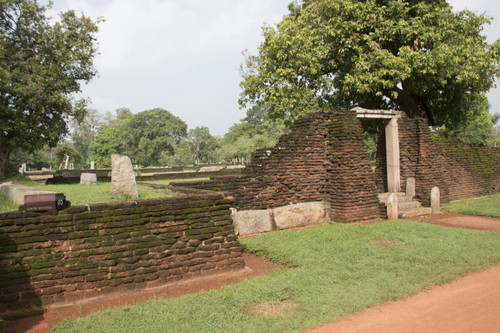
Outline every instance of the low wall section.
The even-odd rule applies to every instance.
[[[78,206],[60,212],[40,213],[10,212],[0,214],[0,317],[7,318],[29,315],[42,312],[44,306],[53,303],[73,301],[119,291],[146,287],[203,274],[243,268],[242,250],[236,238],[229,208],[234,204],[234,200],[219,193],[192,196]]]

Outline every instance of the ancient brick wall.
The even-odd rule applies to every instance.
[[[363,141],[361,124],[353,111],[336,111],[334,112],[321,112],[307,115],[299,119],[294,123],[291,133],[282,136],[275,147],[259,150],[253,154],[252,161],[242,172],[246,183],[241,187],[234,190],[237,208],[243,210],[266,209],[297,203],[316,201],[324,201],[330,203],[332,208],[331,218],[347,221],[379,217],[375,179],[369,163],[366,147]]]
[[[229,208],[234,204],[232,198],[226,198],[223,194],[214,193],[195,196],[144,200],[135,202],[108,203],[73,207],[63,211],[47,213],[34,213],[16,212],[0,213],[0,317],[6,318],[40,312],[43,306],[51,303],[71,301],[102,295],[116,291],[143,288],[197,275],[243,268],[244,264],[240,245],[236,238]]]
[[[234,175],[212,176],[211,175],[210,180],[181,181],[179,182],[170,182],[170,185],[174,187],[186,187],[196,189],[228,192],[232,192],[241,187],[246,183],[246,178],[241,175],[238,174]]]
[[[429,199],[431,188],[437,185],[440,189],[442,203],[470,197],[475,197],[492,193],[498,193],[500,189],[500,149],[494,149],[473,147],[454,139],[447,139],[438,134],[431,134],[425,119],[411,119],[403,118],[398,120],[399,130],[400,156],[401,182],[403,192],[407,177],[414,177],[416,181],[416,196],[424,205],[429,205]],[[387,184],[385,152],[385,137],[381,136],[378,144],[377,159],[377,170],[378,188],[382,191],[387,191]]]
[[[380,213],[378,202],[375,174],[372,170],[369,160],[366,146],[363,140],[363,130],[360,122],[353,111],[339,111],[331,114],[329,126],[329,135],[327,155],[329,162],[326,168],[327,176],[327,187],[333,210],[332,218],[347,221],[378,218]]]

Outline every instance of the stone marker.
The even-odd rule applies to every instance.
[[[386,203],[388,219],[393,220],[393,219],[397,219],[399,218],[398,213],[398,202],[396,194],[393,193],[388,196]]]
[[[70,163],[69,168],[70,170],[74,170],[74,163]]]
[[[112,154],[111,157],[112,170],[111,175],[111,188],[110,192],[111,196],[115,197],[119,197],[123,195],[127,195],[133,198],[138,198],[138,194],[136,182],[134,173],[131,161],[129,157],[116,154]]]
[[[439,213],[440,211],[440,191],[438,187],[433,187],[431,191],[430,197],[432,213]]]
[[[411,177],[409,177],[406,182],[406,196],[409,196],[414,197],[415,195],[415,178]]]
[[[97,175],[93,173],[82,173],[80,177],[80,184],[88,186],[97,185]]]
[[[90,165],[90,169],[95,169],[95,161],[91,161]]]

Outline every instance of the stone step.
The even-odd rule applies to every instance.
[[[384,203],[386,202],[389,195],[393,193],[385,192],[387,193],[379,193],[378,196],[379,202]],[[396,193],[395,193],[398,198],[406,196],[404,192],[398,192]]]
[[[408,210],[418,208],[422,206],[422,205],[420,202],[416,201],[398,201],[398,208],[400,211],[404,210]]]
[[[400,219],[401,218],[409,218],[422,215],[427,215],[432,213],[432,209],[428,207],[420,207],[418,208],[411,209],[409,210],[399,211],[398,215]]]

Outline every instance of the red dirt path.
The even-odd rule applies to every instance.
[[[404,300],[371,308],[363,312],[354,314],[344,320],[315,329],[309,332],[456,332],[500,332],[500,265],[485,272],[472,274],[443,286],[436,287]],[[73,316],[83,316],[104,308],[142,302],[154,297],[169,298],[200,291],[213,289],[282,268],[278,265],[249,254],[244,254],[247,270],[197,278],[151,289],[98,298],[79,303],[52,305],[43,316],[22,319],[8,323],[7,332],[28,332],[39,333],[47,332],[60,321]],[[442,213],[415,219],[421,222],[472,229],[500,231],[500,218],[472,216],[450,213]],[[379,223],[373,221],[367,223]]]

